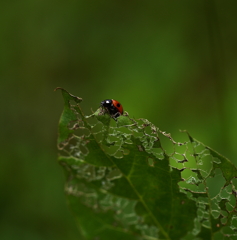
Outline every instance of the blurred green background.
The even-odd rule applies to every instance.
[[[0,201],[0,240],[48,240],[81,239],[74,222],[73,217],[67,207],[64,192],[64,177],[62,169],[57,163],[57,153],[56,142],[58,121],[63,108],[63,100],[60,92],[53,92],[53,89],[60,86],[85,100],[82,105],[87,115],[98,108],[101,101],[107,98],[113,98],[119,100],[131,117],[148,119],[163,130],[172,133],[178,142],[179,129],[187,129],[192,136],[205,143],[237,163],[237,141],[236,137],[237,129],[236,93],[237,63],[237,1],[203,0],[159,1],[92,1],[78,0],[58,1],[16,0],[9,1],[3,0],[0,4],[0,37],[1,122]]]

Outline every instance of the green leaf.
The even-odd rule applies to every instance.
[[[193,138],[186,132],[187,141],[183,143],[177,142],[170,135],[160,130],[146,119],[133,120],[128,115],[120,116],[116,122],[100,108],[90,116],[86,117],[83,113],[79,104],[82,99],[72,95],[60,88],[63,94],[64,102],[64,110],[60,119],[58,144],[60,152],[59,161],[64,168],[66,176],[66,184],[65,189],[69,204],[74,214],[80,230],[85,239],[126,239],[147,240],[162,239],[223,239],[227,236],[234,238],[236,234],[237,219],[236,212],[236,184],[235,179],[237,175],[236,167],[227,159],[212,149]]]

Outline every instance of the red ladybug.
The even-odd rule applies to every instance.
[[[123,108],[121,104],[117,101],[113,99],[107,99],[101,102],[101,106],[110,114],[112,118],[116,120],[119,116],[123,114]]]

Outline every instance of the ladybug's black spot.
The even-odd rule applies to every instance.
[[[119,103],[115,106],[120,107],[120,104]]]

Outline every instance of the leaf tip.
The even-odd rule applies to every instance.
[[[62,89],[64,88],[58,87],[57,87],[53,90],[56,91],[59,89],[63,90]]]
[[[61,87],[57,87],[53,90],[55,91],[60,90],[58,89],[62,90],[62,93],[64,96],[67,95],[67,98],[73,100],[77,103],[79,103],[83,101],[83,99],[79,97],[73,95],[68,92],[68,91]]]

